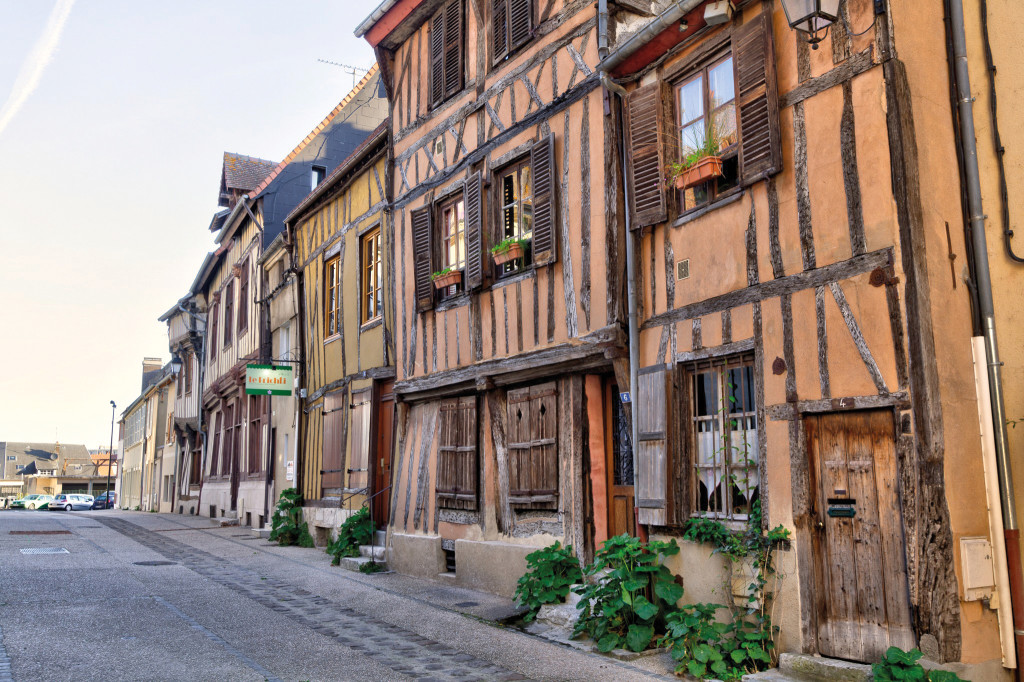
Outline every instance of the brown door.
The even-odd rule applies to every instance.
[[[873,410],[808,416],[805,420],[811,473],[818,649],[822,655],[865,662],[878,660],[890,645],[909,650],[916,645],[911,625],[901,509],[898,501],[894,417],[890,410]]]
[[[382,382],[377,387],[374,409],[376,425],[375,460],[372,465],[374,470],[372,492],[375,496],[372,502],[372,516],[378,526],[385,525],[390,513],[390,503],[391,493],[387,490],[391,483],[392,444],[394,420],[394,382]]]
[[[633,455],[631,445],[631,426],[622,407],[617,384],[607,383],[605,390],[605,418],[606,432],[605,437],[607,457],[608,529],[610,537],[623,534],[635,535]]]

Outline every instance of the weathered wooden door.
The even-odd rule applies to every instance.
[[[376,431],[375,450],[373,466],[374,471],[372,492],[375,496],[372,502],[372,516],[379,527],[390,514],[390,494],[385,492],[391,481],[392,442],[394,419],[394,381],[380,383],[377,387],[374,412]]]
[[[866,662],[878,660],[890,645],[908,650],[916,646],[911,624],[901,511],[897,489],[894,419],[892,411],[874,410],[807,416],[805,422],[809,453],[813,505],[815,576],[818,648],[821,655]]]
[[[607,383],[605,389],[605,436],[607,461],[608,531],[610,537],[622,534],[635,535],[633,454],[631,444],[631,426],[626,417],[620,401],[618,386],[614,383]]]

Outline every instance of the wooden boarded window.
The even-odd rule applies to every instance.
[[[438,507],[472,510],[477,509],[477,417],[476,396],[470,396],[442,401],[439,414],[440,427],[437,472],[435,488]]]
[[[632,199],[632,228],[636,229],[666,221],[668,216],[665,174],[664,169],[667,165],[666,140],[666,103],[672,100],[666,83],[660,82],[637,88],[627,96],[627,152],[629,159],[630,194]]]
[[[732,40],[735,59],[737,94],[739,111],[741,179],[744,185],[748,185],[781,170],[782,158],[774,48],[771,21],[768,12],[763,12],[755,18],[737,29]]]
[[[368,476],[371,392],[369,388],[359,392],[353,392],[350,423],[351,427],[351,456],[349,465],[347,469],[348,479],[347,489],[351,491],[363,490],[367,488]]]
[[[667,372],[662,366],[640,370],[636,404],[639,432],[638,437],[635,503],[638,509],[638,520],[641,524],[658,525],[668,525],[668,481],[669,461],[667,430],[668,382]]]
[[[339,490],[343,484],[342,470],[344,453],[344,443],[343,439],[345,419],[348,411],[346,407],[345,392],[341,391],[324,397],[323,412],[323,427],[322,474],[321,486],[324,491],[330,489]]]
[[[468,178],[464,190],[464,200],[466,208],[465,237],[466,259],[466,269],[464,279],[464,287],[468,292],[481,287],[483,282],[483,227],[482,184],[481,174],[478,170]]]
[[[686,368],[689,402],[686,423],[686,437],[692,485],[692,508],[695,515],[726,519],[746,519],[752,505],[758,499],[760,486],[758,445],[759,431],[757,422],[753,370],[753,353],[738,356],[710,359],[690,364]]]
[[[557,509],[558,497],[557,404],[557,386],[554,382],[508,391],[508,415],[509,501],[515,507],[526,509]]]
[[[493,62],[496,64],[506,58],[529,40],[532,34],[532,14],[531,10],[532,0],[492,0],[492,30]]]
[[[462,0],[449,0],[429,21],[429,45],[431,106],[436,106],[462,89],[463,77],[462,51],[463,47],[463,13]]]
[[[238,321],[238,326],[239,336],[247,327],[248,322],[249,294],[249,261],[247,257],[242,264],[239,276],[239,298]]]
[[[541,139],[532,146],[530,158],[533,185],[532,190],[533,233],[531,247],[533,261],[535,266],[541,266],[553,263],[557,260],[558,207],[557,194],[557,171],[555,161],[554,134]]]
[[[231,344],[233,337],[234,307],[234,282],[232,279],[228,284],[225,290],[224,297],[224,330],[223,345],[226,347]]]
[[[266,407],[267,396],[249,395],[248,400],[248,415],[249,419],[248,430],[248,442],[247,473],[254,474],[263,471],[263,433],[264,415]]]
[[[411,231],[414,260],[414,274],[417,311],[421,312],[431,309],[433,302],[433,285],[431,279],[432,272],[431,243],[431,208],[428,206],[411,211]]]
[[[340,333],[341,329],[341,292],[340,287],[341,267],[340,255],[326,260],[324,267],[324,305],[325,337]]]

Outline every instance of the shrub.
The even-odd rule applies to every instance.
[[[333,556],[332,565],[339,565],[342,557],[355,557],[359,555],[359,546],[369,544],[373,536],[375,529],[367,507],[362,507],[342,524],[338,532],[337,539],[327,547],[327,553]]]
[[[675,603],[683,596],[683,588],[675,582],[675,577],[661,562],[662,557],[678,554],[679,548],[674,539],[669,542],[654,541],[646,543],[625,534],[608,539],[596,554],[594,563],[587,567],[585,572],[589,582],[575,589],[581,597],[578,607],[581,611],[573,635],[586,634],[596,641],[599,651],[605,652],[622,647],[638,652],[647,648],[652,641],[659,623],[663,623],[666,610],[675,608]]]
[[[316,546],[309,532],[307,523],[302,519],[301,494],[295,487],[283,490],[275,509],[272,522],[272,529],[269,539],[281,545],[296,545],[310,548]]]
[[[563,547],[556,540],[555,544],[536,551],[526,556],[528,571],[519,579],[514,597],[520,604],[530,608],[524,619],[528,622],[534,620],[541,605],[562,602],[568,594],[572,585],[582,581],[582,572],[577,559],[573,553],[571,545]]]
[[[923,652],[915,648],[908,652],[894,646],[888,649],[880,661],[872,665],[872,671],[874,679],[880,682],[963,682],[955,673],[939,670],[926,671],[918,662],[923,656]]]

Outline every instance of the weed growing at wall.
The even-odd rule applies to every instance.
[[[345,521],[339,529],[337,539],[327,547],[327,553],[333,556],[332,565],[339,565],[342,557],[359,557],[359,545],[370,545],[375,529],[367,507],[362,507]]]
[[[296,545],[310,548],[316,546],[309,532],[307,523],[302,519],[301,494],[295,487],[283,490],[276,506],[272,521],[272,529],[269,539],[281,545]]]
[[[562,602],[567,596],[572,585],[582,581],[582,573],[578,560],[573,553],[571,545],[563,547],[557,540],[554,545],[547,546],[526,556],[528,570],[518,581],[514,597],[520,604],[530,609],[523,619],[527,622],[533,621],[542,605]]]
[[[906,652],[896,647],[890,647],[880,661],[872,665],[873,679],[879,682],[965,682],[954,673],[940,670],[926,671],[918,662],[924,654],[916,648]]]

